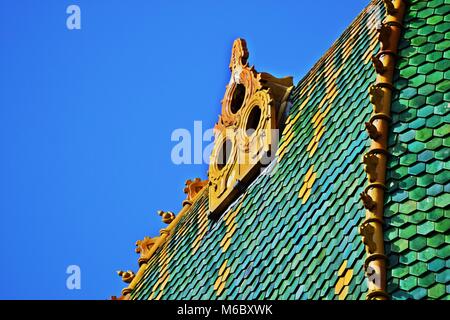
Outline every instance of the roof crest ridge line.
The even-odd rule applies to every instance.
[[[189,210],[200,198],[208,188],[208,184],[203,181],[204,185],[195,195],[191,200],[188,193],[188,199],[183,201],[183,206],[174,219],[170,223],[166,228],[160,230],[160,235],[155,242],[151,248],[148,254],[148,258],[147,262],[141,264],[137,272],[127,287],[122,290],[122,297],[117,299],[124,300],[128,300],[130,295],[132,291],[137,285],[143,277],[149,265],[148,263],[155,252],[159,248],[166,242],[167,238],[171,235],[173,230],[181,219]]]
[[[402,23],[406,9],[406,4],[404,0],[382,0],[386,10],[386,21],[377,27],[378,37],[380,44],[380,52],[372,56],[372,63],[377,75],[375,84],[369,88],[370,102],[373,106],[374,110],[366,126],[371,143],[369,149],[364,155],[362,161],[364,165],[364,170],[367,174],[368,184],[360,196],[366,212],[365,218],[358,228],[365,247],[366,256],[364,263],[365,274],[368,279],[368,290],[366,300],[388,300],[389,296],[386,288],[387,258],[385,254],[383,226],[385,186],[388,152],[387,146],[388,142],[390,113],[392,100],[393,80],[398,48],[402,30]]]

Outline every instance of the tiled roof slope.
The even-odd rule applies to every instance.
[[[381,0],[376,0],[365,9],[303,80],[298,83],[290,96],[291,106],[287,122],[283,133],[277,158],[248,188],[217,222],[208,219],[208,189],[203,194],[180,220],[166,242],[153,255],[143,277],[131,293],[132,299],[317,299],[364,299],[367,289],[363,268],[365,252],[357,229],[366,214],[358,196],[364,189],[366,178],[361,161],[362,154],[368,148],[369,140],[363,124],[369,118],[372,108],[369,101],[368,88],[377,79],[369,58],[379,49],[375,25],[384,19],[385,11]]]
[[[393,123],[391,127],[389,150],[392,155],[388,164],[387,179],[388,189],[385,208],[386,226],[385,236],[386,252],[389,257],[390,267],[388,271],[388,291],[393,299],[421,298],[440,299],[450,299],[450,164],[449,160],[450,150],[450,0],[435,0],[431,1],[412,1],[406,14],[404,23],[406,30],[399,46],[399,61],[394,81],[397,92],[393,99],[392,110]]]

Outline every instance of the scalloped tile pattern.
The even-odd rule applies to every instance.
[[[392,103],[392,113],[393,121],[390,134],[389,149],[392,155],[388,163],[387,180],[388,189],[385,207],[386,228],[385,235],[385,245],[390,264],[388,272],[388,291],[393,299],[450,299],[450,142],[450,0],[434,0],[430,1],[412,1],[404,20],[405,31],[399,47],[399,60],[394,85],[397,90]]]

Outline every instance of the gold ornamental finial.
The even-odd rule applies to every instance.
[[[161,210],[158,210],[158,215],[162,217],[162,221],[167,224],[170,224],[175,218],[175,214],[173,212],[169,211],[166,212]]]
[[[117,271],[117,273],[121,278],[122,276],[122,281],[126,283],[131,283],[131,282],[135,276],[134,272],[129,270],[127,271],[123,271],[119,270],[121,271]]]
[[[232,53],[229,66],[230,70],[233,70],[239,67],[239,66],[243,66],[247,65],[249,54],[247,47],[246,41],[243,39],[239,38],[235,40],[233,44]]]

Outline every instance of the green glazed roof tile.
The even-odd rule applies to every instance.
[[[418,287],[416,288],[410,292],[411,295],[413,299],[418,300],[425,298],[426,298],[427,294],[427,290],[426,289],[421,287]]]
[[[436,281],[444,284],[448,283],[450,280],[450,269],[446,269],[436,275]]]
[[[437,234],[427,239],[427,245],[430,247],[436,248],[445,243],[445,238],[443,234]]]
[[[427,264],[419,261],[410,267],[408,269],[410,274],[416,277],[420,277],[422,275],[427,272]]]
[[[408,219],[411,223],[418,225],[422,223],[426,220],[427,216],[426,212],[420,211],[416,211],[418,212],[414,212],[414,214],[411,214]]]
[[[442,297],[442,296],[446,294],[446,288],[444,284],[438,283],[436,284],[428,290],[428,294],[431,298],[438,299]]]
[[[405,17],[405,40],[401,40],[398,69],[395,76],[394,87],[398,88],[398,93],[394,95],[391,111],[393,118],[389,140],[391,152],[395,157],[391,157],[387,165],[388,189],[385,205],[386,219],[385,244],[390,262],[395,256],[398,262],[388,270],[388,289],[393,299],[437,299],[450,298],[450,293],[445,290],[450,285],[448,274],[444,274],[445,266],[450,264],[450,246],[449,239],[446,235],[450,228],[450,217],[444,215],[450,208],[450,175],[448,161],[450,154],[448,140],[450,136],[450,69],[448,49],[450,45],[449,0],[423,1],[411,1]],[[407,189],[407,198],[398,196],[396,186]],[[417,205],[412,213],[403,204],[413,200]],[[395,108],[399,103],[407,108]],[[416,186],[412,182],[412,178],[416,179]],[[399,232],[390,231],[400,228]],[[417,68],[417,73],[411,72]]]
[[[430,272],[425,275],[421,277],[418,278],[418,285],[424,288],[428,288],[429,287],[436,282],[436,277],[434,273],[433,273]]]
[[[400,279],[400,286],[406,290],[408,291],[416,287],[417,287],[417,278],[413,276],[410,276],[403,279]]]
[[[426,238],[419,236],[418,236],[413,239],[409,241],[409,248],[412,250],[416,251],[420,251],[426,247]]]

